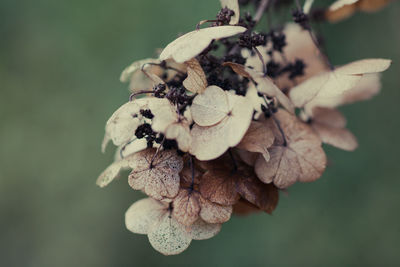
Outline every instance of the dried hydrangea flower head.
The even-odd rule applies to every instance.
[[[316,19],[317,10],[313,8],[313,0],[305,0],[303,7],[296,1],[296,10],[292,9],[289,1],[249,0],[221,0],[221,8],[216,17],[199,22],[192,31],[179,37],[164,48],[157,58],[148,58],[134,62],[123,71],[120,80],[129,83],[130,97],[107,121],[102,151],[111,140],[116,147],[115,161],[98,177],[97,184],[101,187],[107,186],[124,170],[130,170],[127,180],[132,189],[142,191],[147,197],[134,203],[125,214],[126,226],[132,233],[147,234],[152,247],[166,255],[178,254],[185,250],[193,240],[207,239],[216,235],[233,214],[246,214],[261,211],[271,214],[278,204],[279,192],[298,182],[311,182],[320,178],[326,168],[327,158],[322,146],[323,142],[349,152],[358,146],[356,138],[346,127],[346,119],[336,108],[342,105],[369,99],[380,91],[380,74],[390,66],[390,59],[363,59],[337,67],[331,64],[309,22]],[[344,16],[332,12],[352,12],[356,9],[368,11],[379,8],[388,1],[340,0],[324,10],[325,18],[332,21]],[[255,29],[262,16],[276,16],[272,8],[285,10],[292,13],[293,21],[282,25],[270,25],[271,30],[262,32]],[[257,10],[253,16],[246,9],[252,10],[254,4]],[[344,7],[352,11],[341,11]]]

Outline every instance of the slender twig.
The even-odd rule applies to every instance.
[[[258,7],[258,8],[254,17],[254,21],[257,23],[262,17],[269,4],[270,0],[262,0],[259,6]]]
[[[195,172],[193,160],[193,156],[191,154],[190,156],[190,160],[189,162],[191,170],[191,180],[190,191],[193,191],[194,187],[194,182]]]
[[[153,164],[156,157],[160,151],[160,150],[163,145],[166,138],[164,137],[166,136],[164,136],[159,146],[156,151],[152,157],[151,161],[150,162],[150,167],[148,168],[152,169],[154,166]]]
[[[154,93],[154,91],[152,90],[142,90],[131,94],[129,98],[129,101],[132,101],[134,97],[141,94]]]

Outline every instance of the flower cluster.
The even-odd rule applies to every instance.
[[[186,249],[191,241],[211,238],[219,232],[222,224],[228,221],[233,213],[243,214],[259,211],[272,213],[277,205],[280,191],[298,182],[310,182],[320,178],[326,168],[327,158],[322,147],[323,143],[351,151],[357,147],[357,140],[346,127],[346,120],[336,107],[370,98],[380,90],[380,73],[389,67],[390,59],[365,59],[334,67],[324,53],[312,28],[312,1],[306,0],[304,7],[297,6],[292,12],[294,23],[287,23],[282,27],[277,26],[265,33],[254,30],[262,15],[272,16],[271,8],[283,8],[281,1],[253,1],[221,0],[222,8],[214,19],[200,22],[195,30],[179,37],[164,48],[158,57],[136,61],[122,72],[121,81],[130,83],[131,99],[119,108],[107,122],[103,151],[110,140],[118,147],[114,162],[98,178],[97,185],[104,187],[117,177],[122,170],[129,169],[128,183],[134,189],[143,191],[148,197],[133,204],[126,213],[126,227],[134,233],[147,234],[150,242],[156,250],[166,255],[177,254]],[[356,3],[359,8],[373,1],[337,1],[324,12],[332,12]],[[248,13],[240,14],[239,9],[251,4],[257,5],[257,12],[253,17]],[[210,27],[199,27],[210,22]]]

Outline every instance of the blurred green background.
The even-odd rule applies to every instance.
[[[350,19],[334,25],[322,25],[329,55],[335,64],[342,64],[353,60],[370,57],[393,58],[392,68],[383,74],[383,92],[373,100],[342,108],[349,120],[349,127],[359,139],[360,148],[351,154],[327,147],[330,165],[323,178],[312,184],[297,184],[288,190],[288,195],[283,194],[278,208],[272,216],[261,214],[243,218],[235,217],[223,226],[222,232],[212,239],[205,241],[194,241],[188,250],[178,256],[164,257],[152,249],[145,236],[131,234],[124,227],[124,214],[128,206],[143,195],[130,189],[125,179],[121,179],[102,190],[95,185],[96,176],[112,161],[113,153],[110,147],[105,155],[101,154],[100,147],[106,121],[113,111],[128,99],[127,85],[119,83],[119,73],[133,60],[153,56],[155,48],[163,47],[179,33],[191,30],[200,20],[213,18],[219,9],[218,0],[154,0],[108,1],[0,0],[0,119],[0,266],[167,266],[172,265],[199,266],[253,266],[296,265],[301,266],[400,265],[400,170],[399,157],[400,67],[400,2],[395,2],[381,12],[373,14],[358,14]]]

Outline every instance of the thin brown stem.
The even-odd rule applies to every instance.
[[[153,164],[156,157],[160,151],[160,149],[161,149],[166,138],[164,137],[166,136],[164,136],[161,142],[159,147],[158,147],[156,151],[152,157],[152,159],[151,159],[149,168],[151,169],[155,166]]]
[[[254,17],[254,20],[256,23],[261,19],[269,4],[270,0],[262,0],[259,6],[258,7],[258,8]]]
[[[277,126],[277,127],[281,134],[283,139],[283,146],[287,146],[287,140],[283,130],[281,126],[280,121],[276,118],[274,114],[272,114],[272,117],[274,121]]]
[[[129,101],[133,101],[133,98],[136,96],[141,94],[154,93],[154,91],[152,90],[142,90],[131,94],[129,98]]]

